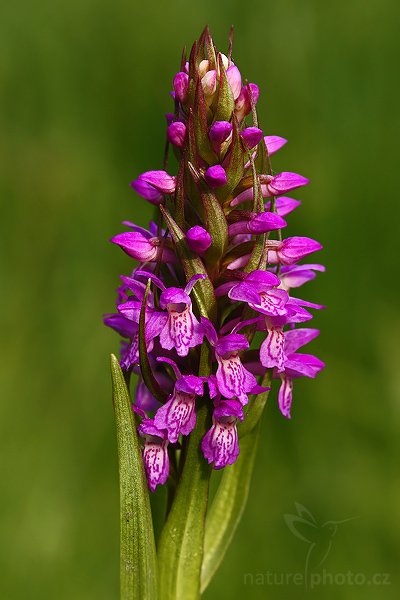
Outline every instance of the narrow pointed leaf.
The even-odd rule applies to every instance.
[[[260,420],[270,391],[266,391],[256,396],[244,421],[238,426],[240,453],[238,458],[234,464],[225,468],[219,487],[207,515],[205,536],[204,553],[201,578],[201,593],[205,590],[215,573],[218,569],[232,540],[245,508],[248,496],[257,448],[259,433],[261,424]],[[261,382],[263,386],[269,386],[273,370],[269,369]]]
[[[257,112],[253,96],[251,88],[248,82],[249,81],[246,81],[246,85],[249,99],[250,100],[252,116],[252,121],[253,127],[259,128],[258,117]]]
[[[240,455],[234,464],[225,468],[219,487],[207,515],[203,561],[201,577],[201,593],[205,590],[221,564],[232,540],[245,508],[248,496],[257,447],[259,428],[251,434],[239,440],[240,448]]]
[[[183,266],[187,280],[189,280],[193,275],[200,274],[208,274],[201,259],[190,251],[186,243],[185,236],[183,232],[166,209],[160,205],[160,209],[170,232]],[[194,287],[192,292],[194,296],[201,315],[214,319],[216,312],[216,301],[213,287],[208,277],[205,279],[199,280]]]
[[[189,60],[189,74],[188,97],[188,104],[192,107],[193,103],[195,91],[195,83],[197,76],[198,78],[196,59],[198,51],[198,43],[199,42],[195,41],[191,49]]]
[[[216,55],[214,44],[212,39],[210,33],[208,26],[206,26],[205,31],[205,45],[209,62],[210,68],[211,69],[216,69],[217,64],[217,60]]]
[[[226,249],[228,241],[228,226],[224,212],[218,200],[213,192],[203,184],[199,173],[191,163],[188,163],[189,169],[199,189],[204,208],[205,222],[206,229],[212,237],[212,243],[205,257],[208,265],[212,268],[218,268],[218,264]]]
[[[185,172],[185,168],[186,158],[184,155],[181,160],[179,165],[179,169],[177,177],[177,181],[175,195],[175,219],[179,227],[183,228],[185,225],[185,216],[184,212],[185,192],[184,188]]]
[[[267,147],[263,137],[259,143],[257,148],[257,152],[256,156],[255,161],[256,168],[258,173],[266,173],[268,168],[267,157]]]
[[[230,86],[227,77],[225,68],[220,54],[218,54],[219,85],[219,89],[217,99],[217,105],[214,118],[214,121],[229,121],[232,115],[234,108],[234,100]]]
[[[150,505],[140,446],[136,430],[135,418],[131,406],[131,402],[122,372],[116,357],[111,354],[111,368],[113,391],[113,400],[116,423],[119,464],[120,492],[120,572],[121,600],[156,600],[158,596],[157,591],[157,570],[155,545]]]
[[[244,152],[239,130],[239,126],[236,118],[233,118],[233,126],[232,139],[228,165],[226,166],[227,183],[222,190],[225,196],[227,196],[233,192],[243,177],[244,169]]]
[[[186,65],[187,59],[186,46],[184,46],[182,52],[181,62],[181,66],[180,70],[183,71],[184,71]]]
[[[188,158],[190,162],[197,165],[199,164],[199,160],[197,147],[196,142],[196,136],[194,124],[194,116],[193,111],[190,107],[187,121],[188,139]]]
[[[248,254],[250,255],[253,249],[254,245],[254,241],[248,241],[237,245],[230,250],[225,255],[222,263],[221,272],[227,267],[229,263],[240,257]]]
[[[205,520],[208,501],[210,469],[201,452],[200,443],[210,424],[209,405],[210,399],[206,396],[198,400],[198,406],[196,412],[196,426],[189,438],[187,453],[182,473],[177,488],[173,503],[161,535],[158,549],[159,581],[159,587],[162,600],[198,600],[200,596],[200,577],[203,559]],[[201,353],[199,375],[206,376],[210,374],[210,347],[204,343]]]
[[[153,375],[147,352],[147,347],[145,335],[145,318],[148,296],[152,280],[148,279],[145,293],[143,299],[140,313],[139,324],[139,357],[141,373],[145,384],[148,389],[155,398],[161,402],[165,401],[167,396],[161,389],[157,381]]]
[[[266,236],[264,233],[256,236],[253,250],[249,261],[244,270],[249,273],[258,268],[263,268],[260,264],[264,249]],[[253,212],[260,213],[264,212],[264,205],[261,187],[252,155],[249,152],[249,157],[252,170],[253,182]],[[267,265],[265,260],[265,270]]]
[[[215,165],[218,161],[217,156],[213,150],[208,136],[207,111],[202,84],[200,78],[198,78],[196,88],[193,118],[195,135],[197,143],[196,146],[198,150],[200,157],[210,165]]]

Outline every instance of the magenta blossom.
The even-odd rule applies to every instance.
[[[167,129],[167,137],[170,143],[180,148],[184,146],[186,134],[186,127],[184,123],[177,121],[170,124]]]
[[[295,173],[287,172],[283,172],[274,176],[268,175],[260,177],[262,194],[264,198],[282,195],[290,191],[308,184],[309,180],[302,176]],[[231,202],[231,206],[236,206],[241,203],[251,201],[254,195],[253,188],[251,187],[237,195]]]
[[[232,236],[248,233],[255,234],[260,234],[280,229],[286,227],[286,221],[276,213],[268,212],[261,213],[248,213],[246,220],[241,220],[234,223],[229,226],[229,235]]]
[[[268,253],[268,261],[273,264],[279,263],[285,265],[292,265],[312,253],[323,248],[320,243],[308,237],[299,237],[297,236],[284,239],[283,241],[270,240],[268,243],[269,252]]]
[[[218,367],[216,375],[216,383],[219,391],[225,398],[232,398],[237,397],[243,406],[248,403],[248,393],[258,393],[259,389],[256,378],[248,371],[244,368],[238,352],[249,348],[249,344],[245,336],[241,334],[232,333],[224,336],[218,337],[214,327],[210,321],[202,316],[201,321],[205,335],[215,351],[215,355],[218,363]]]
[[[271,316],[285,315],[287,312],[286,306],[289,301],[289,297],[287,292],[277,287],[280,283],[279,278],[272,273],[265,271],[257,270],[248,274],[243,281],[236,284],[229,290],[228,295],[231,300],[247,302],[252,309],[264,314]]]
[[[315,271],[324,272],[325,268],[322,264],[304,264],[298,265],[283,266],[280,273],[281,287],[287,290],[301,286],[305,283],[312,280],[316,277]]]
[[[286,358],[284,366],[284,372],[280,373],[281,385],[279,392],[278,399],[279,408],[285,417],[290,418],[290,413],[292,401],[293,383],[293,379],[303,376],[313,378],[325,367],[324,363],[315,356],[307,354],[301,354],[296,352],[299,348],[306,344],[319,335],[319,331],[315,329],[294,329],[285,332],[285,349]]]
[[[241,131],[241,136],[245,143],[248,148],[251,149],[255,147],[263,137],[263,133],[261,129],[254,127],[249,127]]]
[[[287,141],[285,138],[278,136],[265,136],[264,139],[265,145],[267,146],[268,154],[271,155],[275,154],[275,153],[287,143]]]
[[[138,194],[151,203],[157,205],[164,202],[164,194],[172,194],[175,192],[176,182],[176,177],[170,175],[164,171],[147,171],[139,176],[138,178],[131,183],[131,186]]]
[[[160,407],[155,414],[154,421],[155,425],[160,429],[166,429],[169,442],[173,443],[177,442],[179,435],[189,435],[196,423],[195,404],[196,396],[203,395],[203,379],[194,375],[182,375],[176,363],[170,359],[160,356],[157,360],[171,365],[177,378],[173,392],[165,404]]]
[[[145,439],[143,454],[144,465],[149,488],[153,493],[158,485],[165,484],[168,478],[169,472],[168,442],[164,431],[157,428],[152,419],[144,418],[138,429],[139,434]]]
[[[198,280],[205,278],[205,275],[196,275],[191,278],[184,289],[174,287],[166,288],[163,282],[153,274],[142,271],[137,271],[135,275],[150,278],[162,292],[160,296],[160,307],[167,310],[167,314],[164,313],[158,317],[160,329],[160,342],[163,349],[170,350],[174,347],[179,357],[187,356],[189,349],[201,344],[204,336],[203,329],[193,313],[191,300],[189,295],[193,287]]]
[[[235,462],[239,453],[238,434],[236,425],[237,419],[243,420],[243,412],[242,405],[238,400],[232,399],[231,400],[223,399],[219,396],[215,402],[215,407],[213,413],[213,423],[211,429],[207,432],[202,441],[201,447],[205,457],[209,463],[214,463],[214,469],[218,470],[226,466]]]
[[[160,261],[165,262],[176,262],[176,257],[172,250],[166,246],[164,239],[159,237],[153,237],[150,232],[129,231],[116,235],[110,241],[121,247],[122,250],[131,257],[143,263]]]
[[[183,104],[185,104],[187,100],[188,90],[188,84],[189,78],[187,73],[183,72],[179,72],[175,75],[173,83],[174,91],[178,100]]]
[[[197,225],[187,230],[186,237],[187,243],[190,249],[197,254],[202,255],[208,250],[212,243],[212,239],[210,233],[201,226]]]
[[[206,183],[212,188],[217,188],[222,186],[227,183],[227,178],[226,173],[224,169],[221,165],[216,165],[208,168],[204,176]]]

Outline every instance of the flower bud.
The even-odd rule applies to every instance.
[[[170,124],[167,130],[167,137],[170,143],[180,148],[184,146],[185,139],[186,135],[186,128],[185,124],[179,121],[177,121]]]
[[[208,249],[212,242],[211,235],[202,227],[197,225],[187,230],[186,237],[187,243],[190,249],[194,252],[200,255],[204,254]]]
[[[176,182],[176,177],[169,175],[166,171],[160,170],[156,170],[152,171],[149,171],[142,174],[135,180],[131,183],[131,187],[141,196],[153,204],[160,204],[164,201],[163,194],[172,194],[175,192]]]
[[[198,67],[198,71],[200,78],[203,78],[205,74],[209,71],[209,61],[206,59],[205,59],[200,62]]]
[[[247,86],[243,86],[240,93],[235,103],[235,112],[238,119],[240,121],[247,115],[251,112],[251,104],[248,90]],[[257,85],[250,83],[249,85],[253,100],[254,104],[256,104],[258,100],[259,96],[259,89]]]
[[[227,180],[226,173],[224,169],[221,165],[216,165],[208,168],[204,176],[206,183],[212,188],[217,188],[222,186],[226,184]]]
[[[163,262],[176,262],[176,258],[174,252],[170,249],[163,246],[163,240],[159,238],[147,238],[142,233],[136,232],[124,232],[115,236],[111,240],[111,242],[119,245],[126,254],[135,259],[141,262],[153,262],[159,260]]]
[[[149,239],[140,233],[138,232],[125,232],[114,236],[110,241],[120,246],[124,252],[133,258],[142,262],[152,261],[156,259],[157,253],[157,247],[153,244],[151,239]]]
[[[182,72],[178,72],[174,78],[173,85],[176,97],[180,102],[184,104],[187,100],[188,90],[188,85],[189,79],[188,74]]]
[[[308,184],[309,180],[302,176],[295,173],[287,172],[282,172],[273,177],[267,176],[268,182],[267,180],[267,185],[269,192],[273,195],[280,195],[297,188]]]
[[[158,205],[164,202],[164,196],[157,190],[153,186],[142,180],[138,178],[138,179],[134,181],[130,184],[133,189],[142,197],[148,201],[153,204]]]
[[[212,143],[219,145],[228,139],[232,132],[232,124],[227,121],[215,121],[211,127],[209,133],[209,137]]]
[[[268,241],[268,247],[272,249],[268,253],[268,260],[272,263],[280,263],[286,265],[291,265],[302,259],[306,256],[318,250],[322,249],[322,245],[317,241],[307,237],[294,236],[285,239],[281,242],[274,240]]]
[[[202,84],[205,97],[209,97],[213,95],[215,93],[216,89],[216,72],[215,70],[211,70],[206,72],[206,73],[202,78]]]
[[[240,234],[244,234],[248,233],[255,234],[261,234],[280,229],[286,227],[286,222],[283,218],[276,214],[271,212],[264,212],[262,213],[250,213],[250,217],[249,220],[235,222],[229,226],[229,236],[234,236]]]
[[[249,149],[251,149],[255,147],[263,137],[263,133],[261,129],[254,127],[248,127],[243,130],[240,135],[246,144]]]
[[[242,87],[242,83],[240,71],[233,63],[227,70],[226,74],[232,93],[234,100],[237,100],[240,95]]]

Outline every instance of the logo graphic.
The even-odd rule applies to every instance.
[[[295,502],[295,507],[298,514],[285,514],[284,519],[289,529],[295,536],[308,544],[308,549],[305,563],[304,580],[306,588],[308,587],[309,575],[323,564],[328,556],[332,546],[333,540],[338,530],[339,525],[355,519],[356,517],[352,517],[339,521],[327,521],[321,524],[317,520],[306,507],[299,503]]]

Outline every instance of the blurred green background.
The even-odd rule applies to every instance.
[[[311,347],[328,365],[316,381],[298,381],[291,422],[279,415],[274,394],[267,408],[248,508],[224,564],[205,596],[206,600],[221,598],[399,598],[398,580],[400,527],[399,424],[400,359],[397,266],[399,205],[394,186],[398,170],[399,98],[398,62],[400,5],[393,0],[292,0],[244,2],[156,2],[73,0],[62,2],[4,2],[0,10],[0,142],[2,317],[1,391],[0,600],[109,600],[118,598],[118,489],[115,435],[110,395],[109,352],[118,350],[118,336],[102,327],[101,314],[112,309],[119,274],[129,271],[130,260],[108,241],[126,217],[144,226],[150,213],[128,185],[143,170],[161,167],[165,132],[164,114],[173,106],[168,95],[183,45],[190,45],[208,21],[218,47],[225,51],[230,23],[236,25],[234,57],[243,75],[259,83],[262,93],[258,107],[264,131],[289,138],[289,143],[273,160],[274,170],[294,170],[311,178],[313,184],[296,195],[304,204],[290,219],[290,234],[315,236],[326,247],[317,259],[325,262],[329,270],[303,290],[306,297],[329,305],[315,320],[323,335]],[[302,573],[308,545],[290,533],[283,514],[295,512],[295,502],[305,505],[320,522],[358,517],[340,526],[323,567],[330,573],[388,574],[387,585],[326,582],[312,590],[277,579],[270,584],[266,574]],[[245,573],[254,575],[253,585],[244,579]]]

